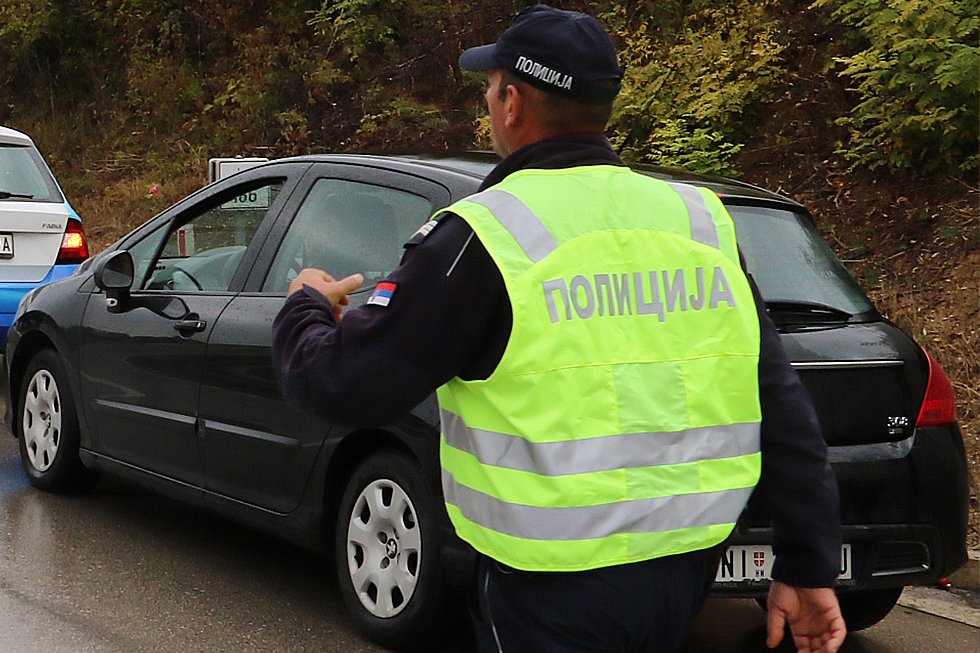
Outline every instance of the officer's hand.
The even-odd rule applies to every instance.
[[[846,628],[835,593],[831,588],[800,588],[774,581],[770,589],[767,601],[768,613],[768,632],[767,645],[771,648],[778,646],[783,638],[786,623],[789,623],[794,643],[799,653],[835,653],[844,641],[846,634]]]
[[[313,268],[304,268],[291,282],[288,291],[289,296],[307,286],[320,293],[330,302],[334,318],[340,322],[342,307],[348,304],[348,294],[358,289],[365,282],[362,274],[353,274],[338,281],[325,271]]]

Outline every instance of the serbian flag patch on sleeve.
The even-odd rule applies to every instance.
[[[381,282],[376,285],[372,294],[366,303],[370,305],[388,306],[397,287],[397,284],[386,282]]]

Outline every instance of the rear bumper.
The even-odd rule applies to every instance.
[[[968,470],[961,436],[957,425],[939,428],[917,429],[909,450],[903,456],[878,460],[858,460],[833,463],[841,493],[842,541],[852,547],[852,578],[838,580],[837,587],[841,592],[934,584],[963,565],[967,561],[966,538],[968,519]],[[772,532],[762,508],[764,500],[755,496],[743,527],[732,537],[731,544],[772,544]],[[747,581],[739,583],[714,583],[711,594],[721,596],[763,596],[768,588],[768,581]]]
[[[944,558],[945,547],[938,529],[932,525],[879,524],[864,526],[845,526],[842,530],[842,541],[851,546],[851,578],[837,580],[836,589],[841,593],[853,591],[903,587],[911,585],[932,585],[947,574],[945,570],[955,562]],[[769,581],[746,581],[738,583],[713,583],[710,594],[719,597],[763,597],[768,590]],[[730,544],[767,544],[772,542],[772,531],[768,529],[750,529],[731,539]]]
[[[40,281],[27,283],[19,282],[0,282],[0,352],[4,351],[9,328],[15,318],[18,307],[24,295],[36,288],[70,276],[78,269],[79,264],[53,265],[45,278]]]

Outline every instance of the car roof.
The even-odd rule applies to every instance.
[[[4,126],[0,125],[0,143],[7,144],[22,145],[33,146],[33,141],[26,134]]]
[[[349,163],[363,165],[383,162],[389,164],[394,163],[404,172],[413,172],[425,176],[424,169],[434,169],[466,177],[477,182],[482,181],[500,160],[496,153],[481,151],[470,151],[461,153],[338,154],[314,154],[275,160],[280,161]],[[631,166],[634,170],[665,181],[691,184],[708,188],[718,194],[725,202],[733,204],[746,203],[756,203],[788,205],[795,210],[805,210],[801,204],[783,195],[740,181],[723,177],[697,174],[675,169],[639,164]]]

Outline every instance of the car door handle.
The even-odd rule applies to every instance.
[[[174,325],[175,330],[179,331],[183,335],[190,335],[193,333],[205,331],[207,325],[206,321],[194,318],[196,319],[184,319],[176,321]]]

